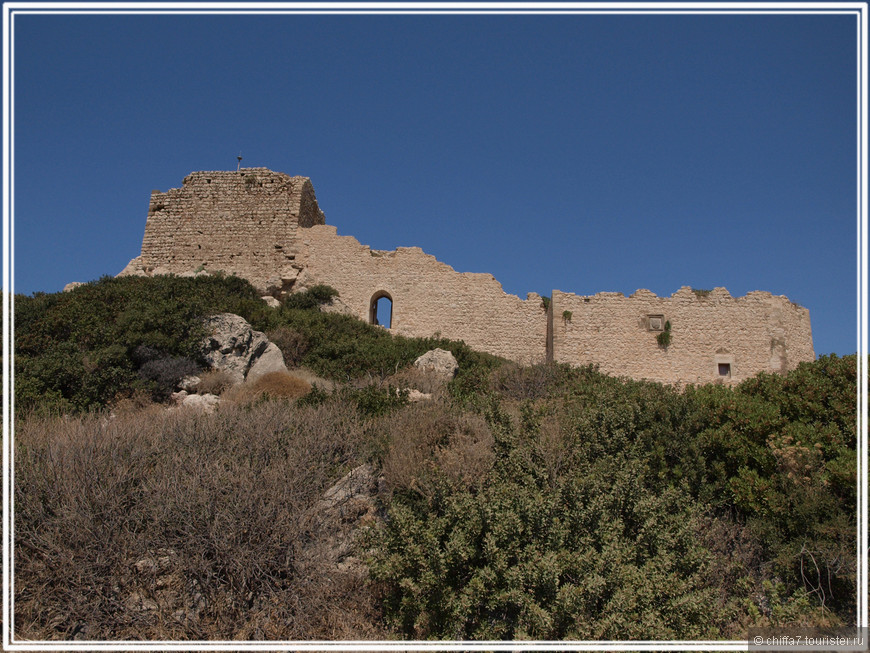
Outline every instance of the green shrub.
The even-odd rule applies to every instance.
[[[645,492],[642,466],[633,465],[621,451],[605,457],[578,456],[555,478],[549,478],[535,459],[536,417],[528,410],[519,426],[493,403],[488,418],[494,439],[494,463],[477,491],[447,484],[421,500],[420,494],[395,494],[385,527],[372,537],[376,548],[371,573],[386,589],[385,609],[389,623],[408,638],[469,640],[488,639],[686,639],[715,637],[712,590],[704,586],[703,573],[710,555],[696,540],[697,511],[685,489],[671,488],[657,495]],[[572,446],[580,449],[587,433],[577,433]]]
[[[285,297],[283,301],[283,306],[289,309],[310,310],[319,309],[321,305],[328,303],[334,297],[338,297],[338,291],[328,285],[320,284],[311,287],[304,291],[290,294]]]
[[[664,326],[664,330],[657,335],[656,339],[658,344],[662,348],[667,349],[671,342],[671,326],[669,321],[667,321]]]
[[[249,281],[218,275],[184,278],[171,276],[104,278],[81,286],[70,292],[15,297],[16,407],[24,410],[48,408],[66,411],[83,411],[104,406],[116,396],[155,385],[137,372],[142,365],[156,358],[187,358],[201,363],[200,343],[205,334],[200,320],[209,314],[227,312],[239,314],[261,330],[276,323],[276,311],[267,307]],[[168,381],[164,380],[157,393],[165,394]]]

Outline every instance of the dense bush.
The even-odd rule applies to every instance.
[[[328,285],[320,284],[311,287],[302,292],[294,293],[287,295],[282,302],[283,306],[289,309],[296,309],[305,310],[318,309],[321,305],[329,303],[333,298],[338,296],[338,291]]]
[[[218,415],[205,416],[157,409],[107,420],[100,416],[30,418],[16,428],[15,503],[15,635],[24,640],[219,640],[386,639],[388,634],[378,626],[378,611],[372,590],[363,580],[336,567],[336,561],[312,539],[322,494],[349,469],[362,463],[363,426],[354,408],[337,404],[318,407],[297,407],[285,402],[264,402],[243,408],[224,405]]]
[[[84,411],[105,406],[119,396],[126,396],[143,389],[153,391],[155,400],[163,400],[171,390],[173,366],[181,370],[179,358],[202,363],[200,345],[204,333],[200,318],[224,311],[241,315],[256,329],[274,336],[290,366],[304,365],[326,378],[343,381],[367,376],[382,381],[430,349],[439,347],[453,351],[466,379],[501,363],[500,359],[473,351],[463,343],[436,338],[404,338],[345,315],[320,312],[319,308],[338,293],[328,286],[317,286],[289,296],[278,310],[268,307],[250,283],[239,278],[214,275],[186,278],[172,276],[103,278],[69,292],[15,297],[16,406],[23,412],[34,409],[59,412]]]
[[[196,361],[200,359],[199,344],[204,334],[200,318],[219,311],[236,313],[255,324],[268,323],[270,311],[250,283],[239,278],[218,276],[183,278],[173,276],[105,278],[81,286],[69,292],[15,297],[15,319],[16,407],[22,412],[32,409],[78,411],[104,406],[119,394],[128,394],[137,389],[156,389],[158,397],[166,394],[166,376],[153,370],[140,374],[141,366],[155,359],[187,358]]]
[[[192,359],[181,357],[164,357],[148,360],[139,369],[139,376],[153,383],[153,397],[159,401],[167,399],[174,390],[179,381],[186,376],[193,375],[200,371],[200,367]]]
[[[407,637],[461,639],[676,639],[744,637],[748,625],[827,625],[852,622],[855,606],[855,359],[830,356],[804,365],[786,376],[762,375],[737,387],[709,386],[678,391],[662,385],[604,377],[592,369],[500,368],[470,406],[481,406],[494,436],[491,465],[477,484],[458,483],[438,457],[450,440],[450,429],[425,428],[426,438],[416,444],[394,434],[384,465],[398,482],[384,527],[374,537],[373,575],[383,586],[388,620]],[[417,469],[399,476],[394,469]]]

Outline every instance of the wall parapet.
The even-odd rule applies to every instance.
[[[734,297],[723,287],[699,292],[685,285],[669,297],[660,297],[643,288],[626,297],[620,293],[600,293],[588,297],[554,290],[551,306],[555,316],[570,311],[571,322],[554,320],[552,360],[577,365],[596,364],[602,372],[664,382],[703,383],[714,382],[735,383],[761,372],[786,372],[801,362],[814,360],[809,311],[783,297],[764,291],[752,291],[741,297]],[[657,336],[668,328],[668,338]]]

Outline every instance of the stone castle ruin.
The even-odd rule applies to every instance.
[[[669,297],[659,297],[645,289],[628,296],[605,292],[587,297],[554,290],[549,301],[533,292],[524,300],[506,293],[491,274],[459,273],[416,247],[400,247],[393,251],[374,250],[326,225],[310,180],[258,168],[243,168],[238,171],[195,172],[184,179],[182,188],[152,192],[140,256],[132,260],[120,275],[190,274],[221,271],[248,279],[265,294],[277,297],[323,283],[340,292],[334,308],[375,324],[379,299],[387,298],[392,306],[390,329],[397,334],[423,337],[435,335],[465,341],[470,347],[526,364],[548,360],[576,365],[596,364],[605,373],[670,383],[738,382],[762,371],[784,372],[814,358],[809,311],[783,297],[756,290],[736,299],[723,288],[700,292],[685,286]]]

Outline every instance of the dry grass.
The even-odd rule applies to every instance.
[[[447,379],[431,370],[422,370],[412,365],[401,370],[387,380],[392,386],[404,389],[415,389],[423,393],[432,394],[434,398],[438,399],[443,398],[446,392]]]
[[[234,385],[234,381],[232,376],[224,370],[216,369],[199,374],[200,381],[196,387],[196,392],[200,394],[209,394],[220,395]]]
[[[16,424],[14,630],[18,638],[35,640],[204,639],[383,639],[390,636],[380,628],[374,595],[365,579],[339,570],[334,561],[305,555],[305,565],[298,563],[321,494],[347,470],[363,462],[364,427],[353,407],[335,403],[315,407],[298,407],[286,402],[265,402],[245,407],[226,406],[208,417],[154,410],[146,415],[120,414],[113,420],[99,415],[64,419],[27,419]]]
[[[259,401],[265,397],[277,399],[297,399],[307,394],[311,389],[311,385],[306,381],[294,375],[284,372],[270,372],[258,378],[252,382],[248,382],[234,386],[225,392],[224,398],[230,402],[239,405],[244,405]]]
[[[492,435],[484,419],[473,413],[450,413],[442,404],[424,402],[411,406],[391,416],[384,424],[388,439],[388,448],[383,459],[383,476],[389,490],[409,489],[427,496],[433,491],[438,477],[446,477],[453,485],[470,487],[481,481],[493,462]]]
[[[150,409],[154,404],[152,397],[150,392],[143,390],[136,390],[131,393],[127,393],[116,396],[114,400],[110,405],[111,411],[117,415],[124,414],[128,414],[141,411],[145,409]]]
[[[332,381],[319,376],[307,368],[300,367],[293,369],[292,374],[295,376],[306,381],[313,386],[316,385],[322,390],[330,392],[336,387],[336,383]]]
[[[253,382],[252,388],[255,392],[265,394],[277,398],[284,398],[295,399],[303,396],[311,391],[311,385],[306,381],[293,375],[283,372],[270,372],[260,377]]]

